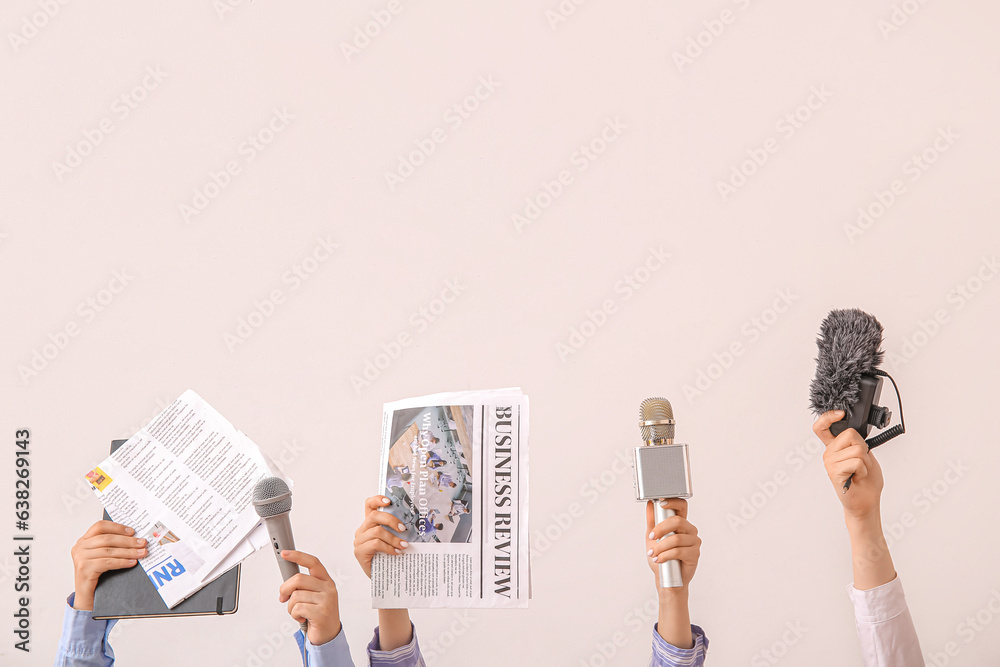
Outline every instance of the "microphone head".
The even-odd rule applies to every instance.
[[[818,353],[816,374],[810,386],[810,408],[816,415],[832,410],[849,410],[859,401],[862,375],[871,375],[882,362],[884,352],[880,349],[883,341],[883,327],[875,317],[858,309],[832,310],[822,323],[817,341]]]
[[[252,503],[258,515],[262,518],[266,518],[289,512],[292,504],[290,490],[285,481],[277,477],[264,477],[254,487]]]
[[[648,443],[663,442],[672,442],[675,435],[675,426],[671,403],[666,399],[659,396],[645,399],[640,405],[640,427],[643,440]]]

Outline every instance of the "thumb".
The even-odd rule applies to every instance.
[[[842,410],[832,410],[821,414],[813,424],[813,431],[822,442],[827,447],[835,438],[830,429],[834,423],[841,420],[847,414]]]

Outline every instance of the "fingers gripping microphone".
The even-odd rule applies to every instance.
[[[671,498],[688,498],[692,496],[688,444],[674,444],[675,425],[671,403],[663,398],[649,398],[641,403],[639,424],[644,445],[634,449],[635,492],[637,501],[653,501],[655,522],[659,523],[676,514],[674,510],[662,508],[659,502]],[[661,588],[683,586],[679,561],[673,560],[659,564]]]
[[[832,410],[844,410],[845,417],[831,425],[830,430],[834,437],[849,428],[854,428],[866,441],[870,450],[905,432],[901,402],[895,382],[887,373],[877,368],[882,361],[883,327],[874,316],[857,309],[831,311],[821,324],[820,335],[817,341],[818,353],[816,374],[810,386],[810,407],[816,415]],[[886,429],[893,414],[886,408],[878,405],[885,377],[891,381],[896,392],[900,411],[900,424],[869,438],[870,428]],[[844,485],[845,493],[850,487],[853,475]]]
[[[267,529],[283,580],[287,580],[300,572],[298,565],[282,558],[281,550],[295,550],[289,516],[292,503],[290,490],[285,481],[276,477],[264,477],[254,487],[252,503],[258,515],[262,518]],[[304,635],[307,631],[307,622],[302,622],[301,627]]]

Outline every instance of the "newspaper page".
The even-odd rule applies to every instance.
[[[406,528],[396,533],[410,544],[401,555],[375,554],[372,565],[373,608],[426,607],[453,608],[527,608],[530,595],[528,512],[528,399],[518,388],[439,394],[385,404],[382,428],[380,490],[391,502],[383,511],[391,512]]]
[[[168,607],[173,607],[269,541],[251,502],[253,487],[263,476],[280,475],[259,448],[192,390],[188,390],[85,477],[114,521],[134,528],[136,536],[148,540],[148,556],[138,561]]]

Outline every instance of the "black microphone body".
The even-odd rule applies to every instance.
[[[835,436],[850,428],[855,429],[865,440],[871,450],[905,431],[905,425],[895,426],[869,439],[870,428],[886,429],[893,414],[886,408],[878,405],[885,376],[895,383],[889,375],[878,368],[883,359],[883,327],[875,317],[858,309],[832,310],[821,324],[820,335],[816,340],[818,350],[816,374],[810,386],[810,407],[816,415],[833,410],[843,410],[846,416],[831,425],[830,431]],[[851,486],[852,476],[844,485],[845,492]],[[902,407],[900,401],[900,417],[902,420]]]

